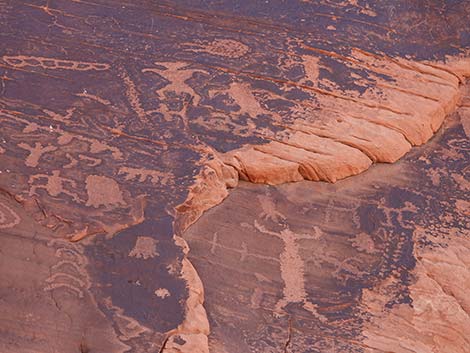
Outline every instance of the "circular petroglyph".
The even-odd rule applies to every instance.
[[[20,222],[20,218],[18,214],[15,212],[8,206],[3,203],[0,202],[0,229],[10,228],[15,226],[16,225]]]

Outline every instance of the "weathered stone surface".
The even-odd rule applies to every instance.
[[[468,26],[469,3],[449,1],[429,5],[418,1],[354,1],[224,2],[208,1],[152,2],[35,0],[0,2],[0,187],[3,195],[0,211],[2,266],[0,340],[1,352],[85,351],[128,352],[206,352],[209,329],[204,304],[204,286],[188,259],[188,248],[181,235],[204,211],[221,202],[240,179],[269,184],[306,180],[333,182],[363,172],[375,162],[395,162],[414,146],[425,144],[439,128],[446,115],[454,111],[462,94],[462,84],[469,71],[470,30]],[[298,250],[295,230],[271,229],[269,224],[247,223],[264,234],[270,247],[285,245],[289,250],[281,255],[287,265],[302,271],[302,256],[290,256]],[[293,290],[285,289],[286,300],[296,302],[326,326],[325,315],[308,297],[308,289],[286,269],[279,275],[286,282],[292,281]],[[24,247],[35,254],[15,267]],[[465,174],[454,173],[456,182],[466,183]],[[368,337],[379,342],[372,325]],[[282,312],[288,304],[281,301],[277,308]],[[229,340],[223,344],[239,344],[241,340]],[[281,217],[283,210],[274,212],[274,219]]]
[[[220,205],[208,212],[184,234],[191,249],[189,257],[196,267],[205,286],[207,310],[211,327],[209,343],[213,352],[470,352],[470,304],[468,298],[470,267],[469,169],[469,138],[462,125],[470,118],[470,110],[461,107],[450,119],[436,138],[395,164],[377,166],[361,175],[334,184],[316,183],[296,183],[273,187],[259,186],[243,183]]]

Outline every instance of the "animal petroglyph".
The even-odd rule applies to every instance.
[[[169,173],[155,170],[151,170],[140,168],[125,167],[121,167],[119,170],[118,175],[124,175],[125,180],[137,180],[140,182],[144,182],[149,179],[154,184],[158,184],[167,185],[170,181],[173,176]]]
[[[76,166],[79,162],[79,160],[84,162],[86,164],[91,167],[94,167],[101,164],[102,163],[102,159],[90,157],[85,155],[81,154],[78,155],[78,159],[74,158],[70,153],[66,153],[66,157],[70,162],[63,166],[64,169],[72,168]]]
[[[256,98],[251,87],[248,83],[232,82],[229,88],[224,90],[218,90],[214,94],[212,90],[209,91],[209,97],[214,97],[215,95],[226,94],[233,99],[234,103],[239,106],[238,114],[247,114],[251,117],[255,118],[257,115],[268,114],[272,115],[273,113],[263,108]]]
[[[0,229],[2,229],[11,228],[20,223],[20,218],[18,214],[11,208],[2,202],[0,202]]]
[[[178,94],[185,93],[190,95],[193,99],[194,105],[198,105],[201,98],[186,81],[192,77],[194,73],[198,72],[201,73],[207,73],[206,71],[199,69],[189,69],[187,63],[179,62],[156,62],[155,65],[162,66],[166,69],[150,68],[146,68],[141,71],[144,73],[149,72],[158,74],[168,81],[167,87],[157,90],[157,94],[168,92],[175,92]]]
[[[189,51],[197,52],[201,52],[206,53],[212,55],[224,57],[237,59],[243,56],[249,52],[249,47],[241,42],[231,39],[216,39],[211,42],[207,44],[201,44],[191,43],[185,44],[190,47]]]
[[[50,110],[44,109],[42,111],[55,120],[62,122],[67,122],[72,116],[76,109],[76,108],[73,107],[66,110],[66,114],[64,115],[59,114]]]
[[[66,145],[70,143],[75,139],[89,143],[89,151],[94,154],[98,154],[106,151],[110,151],[114,159],[122,159],[123,155],[121,151],[117,147],[111,146],[102,141],[95,139],[73,134],[67,132],[63,132],[58,129],[57,131],[62,133],[60,137],[59,137],[57,141],[59,145]]]
[[[95,70],[96,71],[102,71],[110,69],[110,64],[77,61],[56,59],[54,58],[42,57],[19,55],[15,56],[3,56],[2,59],[8,64],[12,66],[17,68],[30,67],[39,67],[45,69],[60,69],[64,70],[85,71]]]
[[[125,205],[123,198],[122,193],[119,186],[117,182],[110,178],[105,176],[95,175],[89,175],[86,180],[86,187],[88,198],[86,205],[91,206],[97,208],[101,206],[118,205]]]
[[[77,186],[75,181],[71,179],[62,177],[60,175],[60,170],[53,170],[52,175],[42,174],[38,174],[34,175],[29,178],[29,184],[32,185],[28,195],[37,195],[37,190],[42,189],[46,190],[51,196],[56,197],[63,194],[73,197],[71,198],[76,202],[81,202],[79,196],[73,192],[66,189],[65,186],[67,185],[72,188],[76,188]],[[45,179],[46,181],[45,185],[36,185],[35,182]]]
[[[153,258],[159,255],[157,248],[158,241],[150,237],[144,236],[138,236],[134,247],[129,253],[129,257],[141,258],[145,260],[151,258]]]
[[[47,146],[42,146],[42,144],[38,142],[36,142],[34,146],[34,147],[29,145],[25,143],[19,143],[18,146],[19,147],[26,150],[30,152],[29,156],[25,159],[25,164],[30,167],[35,167],[37,166],[42,155],[48,152],[51,152],[57,150],[57,147],[49,145]]]

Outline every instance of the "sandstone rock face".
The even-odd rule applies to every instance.
[[[384,345],[374,326],[391,319],[378,310],[367,326],[348,319],[354,329],[330,324],[335,305],[351,307],[349,298],[381,286],[379,279],[366,285],[355,283],[349,273],[357,265],[347,251],[338,266],[334,255],[319,263],[318,297],[312,299],[306,276],[310,276],[303,249],[312,234],[288,222],[289,212],[278,208],[272,198],[253,196],[246,207],[262,207],[261,219],[246,222],[232,242],[254,232],[262,235],[268,255],[265,274],[260,268],[258,281],[270,283],[272,295],[268,306],[264,305],[265,295],[258,291],[250,299],[253,307],[274,307],[274,321],[255,320],[259,338],[211,340],[206,337],[219,324],[205,308],[205,284],[190,261],[185,232],[207,209],[221,203],[240,180],[273,185],[305,180],[333,182],[360,174],[377,163],[394,163],[414,147],[423,145],[439,130],[447,114],[451,114],[459,104],[467,108],[463,83],[469,72],[469,3],[445,1],[438,5],[412,1],[297,1],[274,4],[269,2],[191,1],[95,1],[0,2],[0,192],[0,217],[1,253],[0,352],[80,351],[85,352],[208,352],[210,342],[214,350],[305,350],[320,332],[325,332],[312,347],[329,347],[328,332],[340,332],[341,344],[370,340],[369,347]],[[285,315],[294,307],[304,314],[306,325],[303,329],[305,341],[293,342],[295,323]],[[385,237],[382,245],[363,262],[373,268],[394,242]],[[336,284],[342,286],[341,298],[327,310],[321,304]],[[452,181],[468,189],[466,171],[449,170]],[[368,231],[361,231],[351,241],[361,249],[369,249]],[[406,298],[412,287],[409,283],[389,295]],[[456,151],[452,141],[448,158],[465,159],[465,150]],[[238,261],[249,261],[248,249],[241,243]],[[211,257],[217,255],[219,236],[214,235]],[[323,229],[318,225],[314,237],[321,243]],[[326,280],[333,275],[344,279],[345,283]],[[416,287],[417,294],[426,290],[427,282]],[[465,208],[466,197],[461,197],[457,204]],[[468,120],[462,119],[463,130],[468,131]],[[432,177],[435,183],[442,176],[436,171]],[[360,277],[371,268],[361,268]]]
[[[220,205],[209,211],[184,234],[191,249],[189,257],[196,267],[205,286],[205,300],[211,328],[208,344],[213,352],[469,352],[470,323],[468,295],[469,278],[470,224],[468,216],[469,180],[468,137],[463,126],[469,115],[468,108],[459,108],[435,139],[395,164],[377,166],[359,176],[332,184],[318,183],[296,183],[274,187],[258,186],[243,183]]]

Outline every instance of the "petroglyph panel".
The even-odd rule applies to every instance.
[[[165,352],[208,352],[209,325],[204,305],[204,286],[188,259],[188,246],[178,236],[206,210],[221,202],[239,179],[270,184],[307,180],[332,182],[364,172],[375,162],[395,162],[414,147],[425,143],[438,131],[444,119],[458,105],[469,106],[462,84],[468,72],[469,4],[445,1],[431,6],[418,1],[311,1],[273,2],[187,1],[174,2],[48,1],[20,2],[0,2],[0,191],[8,196],[0,204],[0,225],[7,259],[2,264],[2,310],[0,324],[0,351]],[[373,268],[380,265],[381,277],[402,271],[400,256],[410,248],[407,228],[397,236],[392,224],[415,212],[411,204],[392,211],[388,205],[363,205],[364,198],[322,201],[314,212],[307,201],[296,211],[304,228],[290,222],[291,212],[279,204],[280,194],[274,191],[269,195],[260,192],[249,199],[260,219],[246,219],[247,228],[227,240],[227,226],[206,233],[210,261],[225,253],[222,269],[232,260],[242,267],[262,263],[247,281],[262,284],[239,295],[251,309],[233,313],[228,306],[207,304],[213,313],[222,313],[218,322],[241,315],[248,319],[260,309],[271,320],[270,309],[278,307],[272,326],[260,324],[244,346],[243,340],[216,340],[213,351],[233,341],[239,351],[251,351],[258,341],[262,351],[296,351],[294,329],[286,333],[285,326],[296,325],[292,311],[306,318],[305,337],[324,331],[311,350],[335,350],[361,339],[365,328],[348,319],[333,328],[328,326],[340,309],[355,311],[357,299]],[[436,161],[429,170],[435,187],[446,185],[448,174],[464,193],[468,188],[466,170],[445,172]],[[445,163],[465,158],[467,145],[462,134],[450,141],[442,157]],[[409,294],[400,281],[389,301],[406,304]],[[349,234],[335,233],[323,224],[340,223],[348,219]],[[454,205],[465,218],[465,194]],[[332,332],[349,332],[322,346]],[[325,223],[309,224],[316,213]],[[468,134],[468,118],[462,117],[463,131]],[[364,217],[378,227],[362,225]],[[305,256],[306,252],[321,254],[320,258]],[[242,216],[234,209],[233,219]]]

